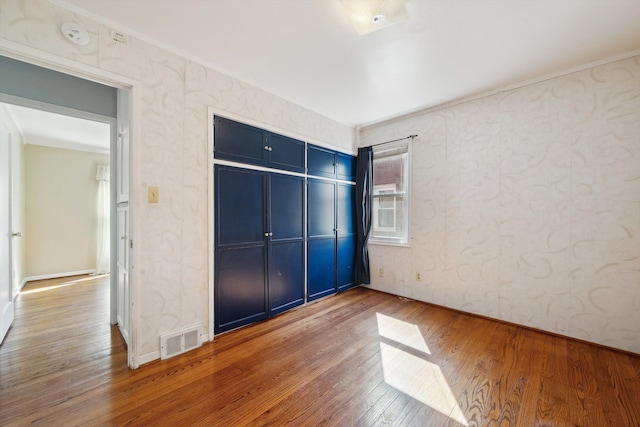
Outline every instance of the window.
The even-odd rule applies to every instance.
[[[405,245],[409,243],[409,169],[410,163],[409,159],[410,146],[408,141],[394,144],[384,144],[380,146],[374,147],[373,162],[373,185],[372,232],[370,242],[375,243],[383,243]]]

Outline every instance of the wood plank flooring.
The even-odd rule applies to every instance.
[[[15,321],[0,349],[0,426],[35,424],[49,426],[74,425],[233,426],[256,425],[331,426],[640,426],[640,357],[546,334],[362,288],[354,289],[281,315],[268,321],[222,335],[199,349],[171,359],[153,362],[133,371],[126,369],[126,349],[116,328],[109,325],[108,279],[87,276],[30,283],[17,301]]]

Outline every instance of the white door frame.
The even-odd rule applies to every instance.
[[[88,65],[80,63],[4,39],[0,38],[0,55],[89,80],[98,82],[119,89],[130,89],[132,112],[131,116],[130,159],[130,188],[138,188],[140,183],[139,170],[134,166],[139,164],[139,152],[141,85],[139,81]],[[132,369],[136,369],[139,365],[139,356],[140,340],[138,329],[140,321],[139,288],[140,279],[139,264],[139,244],[134,244],[130,252],[130,313],[128,359],[128,366]],[[129,201],[131,226],[130,224],[131,240],[135,239],[140,222],[139,216],[140,198],[138,192],[129,191],[130,197]],[[116,292],[112,283],[112,294]]]

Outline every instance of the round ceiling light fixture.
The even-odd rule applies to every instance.
[[[77,24],[69,22],[62,24],[61,31],[66,39],[75,44],[81,46],[86,46],[89,42],[89,35],[86,30],[85,30]]]

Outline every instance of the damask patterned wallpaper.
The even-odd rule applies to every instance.
[[[417,134],[413,146],[411,248],[371,245],[372,288],[614,347],[640,354],[640,57],[633,57],[472,101],[362,129],[360,137],[362,146]],[[379,277],[379,268],[384,269],[384,277]]]
[[[132,165],[140,177],[140,187],[134,189],[143,199],[149,185],[161,187],[161,203],[154,205],[143,203],[137,207],[143,220],[136,236],[136,245],[140,245],[141,305],[140,355],[147,361],[159,356],[159,335],[201,322],[208,333],[207,192],[208,133],[207,110],[209,106],[348,151],[353,151],[355,135],[353,129],[262,90],[132,37],[127,46],[111,41],[110,28],[43,0],[0,0],[0,37],[64,58],[138,80],[142,83],[141,137],[139,143],[140,163]],[[71,44],[60,34],[61,24],[69,21],[79,23],[89,32],[92,41],[82,48]]]
[[[371,248],[374,288],[640,353],[640,59],[636,57],[448,108],[362,130],[362,146],[417,133],[413,154],[412,247],[406,248],[375,246]],[[141,81],[142,97],[140,152],[140,187],[133,190],[144,196],[147,185],[161,186],[162,202],[157,205],[140,204],[142,223],[137,238],[140,245],[141,303],[140,355],[153,359],[159,348],[158,335],[200,322],[207,327],[207,107],[209,106],[348,150],[352,148],[354,130],[233,78],[131,37],[127,47],[111,41],[108,27],[43,0],[0,0],[0,38]],[[92,36],[86,47],[71,46],[59,33],[60,24],[69,21],[81,23]],[[376,276],[380,266],[385,270],[384,279]]]

